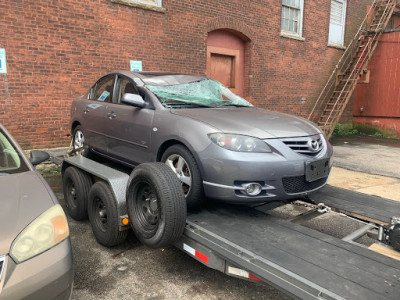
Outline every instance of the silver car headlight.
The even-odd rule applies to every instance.
[[[67,238],[69,235],[69,229],[66,217],[63,210],[59,204],[52,207],[38,217],[25,228],[17,237],[11,246],[10,255],[18,264],[37,255],[51,248]]]
[[[245,152],[251,152],[268,153],[272,152],[269,146],[263,141],[259,139],[247,136],[241,135],[230,134],[218,133],[213,133],[208,135],[212,142],[221,147],[232,151]]]

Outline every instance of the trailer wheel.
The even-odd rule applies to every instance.
[[[87,219],[87,199],[92,182],[90,176],[86,173],[76,168],[71,166],[66,169],[63,175],[63,191],[64,197],[68,212],[72,218],[79,221],[82,220]]]
[[[107,184],[103,182],[96,182],[90,189],[88,200],[88,214],[92,229],[97,241],[101,244],[108,247],[115,246],[121,243],[127,238],[128,230],[122,231],[119,230],[119,224],[116,201],[112,192]]]
[[[186,202],[180,181],[169,167],[162,163],[144,163],[135,168],[131,174],[128,182],[126,198],[129,218],[133,229],[138,239],[144,244],[153,248],[161,247],[172,244],[181,237],[186,223]]]

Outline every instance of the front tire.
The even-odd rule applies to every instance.
[[[161,161],[165,163],[176,175],[181,182],[181,184],[187,203],[188,208],[193,209],[198,208],[202,206],[204,200],[204,196],[202,180],[198,165],[197,164],[195,159],[192,154],[185,146],[177,144],[170,147],[165,151],[162,157]]]
[[[181,184],[173,172],[164,163],[144,163],[135,168],[131,174],[128,183],[126,197],[126,201],[128,213],[132,228],[139,240],[144,244],[150,247],[155,248],[171,245],[181,237],[186,223],[186,201],[182,191]]]

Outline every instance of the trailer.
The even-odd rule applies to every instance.
[[[171,243],[206,266],[222,272],[228,275],[271,285],[294,298],[307,299],[400,299],[400,219],[395,216],[400,214],[400,202],[358,193],[328,186],[295,203],[306,208],[303,213],[285,218],[273,212],[279,209],[284,210],[287,203],[277,202],[249,207],[219,204],[210,205],[199,211],[182,212],[184,200],[179,190],[179,183],[173,180],[173,173],[152,174],[159,177],[172,175],[167,181],[171,186],[158,186],[161,195],[165,193],[178,200],[174,205],[179,212],[166,215],[174,220],[160,227],[169,227],[168,231],[160,232],[167,237],[155,241],[147,231],[140,231],[143,227],[138,228],[132,215],[132,199],[127,200],[132,193],[149,199],[148,206],[140,207],[145,211],[151,211],[151,198],[130,190],[131,183],[138,174],[139,167],[134,170],[122,168],[112,163],[89,159],[79,155],[64,159],[62,167],[64,193],[69,211],[74,218],[83,219],[91,208],[96,213],[96,217],[89,215],[90,222],[97,240],[104,245],[114,245],[123,241],[128,230],[132,227],[135,233],[143,243],[152,247],[159,247]],[[307,221],[327,213],[332,213],[352,219],[361,224],[355,231],[342,238],[338,238],[303,225]],[[384,249],[391,257],[372,251],[358,241],[364,235],[376,240],[376,245]],[[77,194],[82,194],[85,201],[90,193],[92,201],[108,196],[107,205],[94,205],[80,200]],[[94,189],[104,186],[108,192],[94,198]],[[159,168],[162,164],[151,163],[152,167]],[[70,176],[71,172],[76,175],[73,181]],[[102,226],[101,220],[105,220],[106,226]],[[174,233],[167,233],[172,229]]]

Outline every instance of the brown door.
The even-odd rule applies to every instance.
[[[211,32],[209,34],[207,45],[207,76],[220,82],[229,88],[235,93],[243,97],[244,86],[243,85],[243,78],[244,68],[243,64],[244,60],[244,42],[235,36],[229,33],[221,31]]]
[[[220,82],[224,85],[231,89],[233,92],[238,93],[239,89],[239,77],[238,66],[235,65],[239,62],[239,51],[235,50],[224,49],[215,47],[208,47],[209,63],[209,69],[207,72],[207,76]]]

